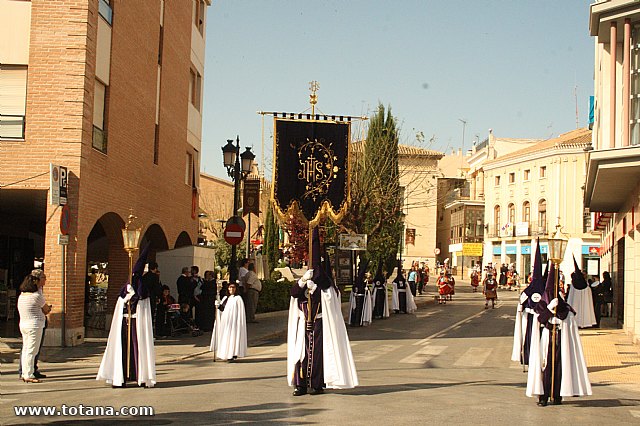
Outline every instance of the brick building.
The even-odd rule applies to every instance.
[[[108,275],[106,312],[111,311],[121,285],[127,280],[127,263],[121,232],[131,208],[137,218],[142,234],[140,245],[151,243],[151,260],[158,251],[197,243],[197,192],[201,138],[202,77],[204,73],[205,13],[210,0],[148,1],[100,0],[20,1],[0,0],[0,92],[3,96],[0,124],[0,277],[8,291],[17,287],[36,259],[43,260],[48,279],[44,294],[53,307],[45,344],[62,344],[62,304],[66,304],[65,344],[82,344],[85,334],[85,284],[90,266],[99,265]],[[49,203],[50,163],[68,168],[68,204],[71,218],[64,270],[62,262],[63,247],[59,245],[61,207]]]

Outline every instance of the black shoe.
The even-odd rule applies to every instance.
[[[538,401],[537,404],[539,406],[547,406],[548,404],[548,398],[546,397],[540,396]]]
[[[295,387],[293,394],[293,396],[298,396],[305,395],[307,392],[307,388],[305,387]]]
[[[562,397],[556,397],[558,398],[554,398],[552,404],[555,405],[562,405]]]
[[[324,393],[324,389],[322,388],[312,388],[310,392],[308,393],[311,395],[315,395]]]
[[[34,373],[34,377],[38,379],[42,379],[47,377],[46,375],[38,371],[35,371]]]

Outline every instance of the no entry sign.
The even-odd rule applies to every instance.
[[[227,223],[224,232],[224,237],[225,241],[231,245],[235,245],[239,244],[242,240],[244,235],[244,231],[239,224],[231,223]]]

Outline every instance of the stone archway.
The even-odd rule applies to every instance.
[[[128,272],[128,254],[123,250],[122,230],[126,222],[116,213],[110,211],[97,220],[87,238],[87,245],[85,279],[85,325],[86,329],[103,330],[108,329],[110,317],[121,286],[126,281]]]
[[[169,249],[168,242],[165,233],[159,224],[151,224],[147,229],[140,241],[140,247],[141,249],[146,246],[147,242],[151,244],[149,252],[147,259],[147,262],[156,261],[156,253],[160,251],[164,251]]]
[[[193,245],[191,238],[187,232],[183,231],[184,232],[181,232],[176,241],[174,248],[178,248]]]

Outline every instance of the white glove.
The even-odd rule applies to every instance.
[[[306,285],[310,292],[311,293],[313,294],[317,287],[317,284],[312,281],[313,280],[308,280]]]
[[[221,303],[219,300],[216,300],[214,303],[216,307],[219,307]]]
[[[554,312],[552,311],[557,307],[559,302],[557,298],[554,298],[553,300],[548,303],[547,307],[550,311]]]
[[[312,278],[313,274],[313,269],[308,269],[305,273],[301,279],[305,283]]]
[[[518,304],[517,307],[517,312],[522,312],[523,308],[521,304]]]
[[[301,278],[300,280],[299,278],[298,284],[300,288],[304,288],[306,285],[306,281]]]
[[[528,298],[527,294],[523,292],[520,295],[519,302],[520,300],[520,304],[524,303]]]

